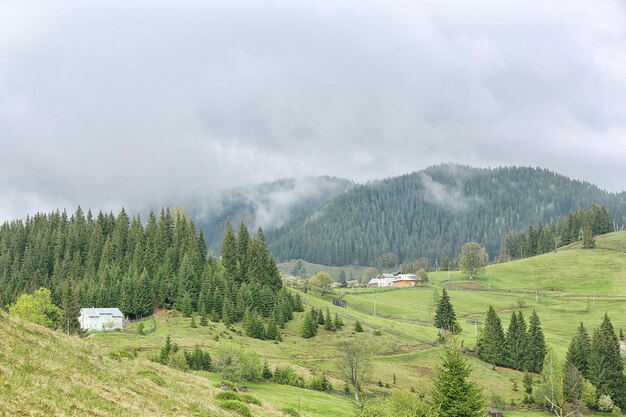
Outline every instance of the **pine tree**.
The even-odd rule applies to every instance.
[[[588,363],[591,351],[591,341],[583,323],[581,322],[576,334],[572,340],[567,351],[566,362],[576,367],[581,374],[586,378],[589,379],[588,367]]]
[[[475,383],[467,380],[471,373],[471,367],[463,357],[458,346],[454,342],[444,350],[441,364],[437,366],[437,375],[433,384],[432,401],[437,417],[482,417],[485,413],[484,403],[481,390]]]
[[[200,320],[200,325],[204,327],[208,326],[208,321],[206,312],[202,312]]]
[[[339,313],[335,313],[334,322],[335,323],[333,323],[336,330],[340,330],[343,326],[343,322],[341,318],[338,314]]]
[[[159,362],[162,364],[167,364],[169,361],[169,356],[172,350],[172,344],[170,335],[169,334],[166,338],[165,344],[161,350],[159,358]]]
[[[539,317],[534,309],[529,320],[529,326],[527,338],[526,359],[525,361],[526,369],[532,372],[541,372],[546,354],[547,348]]]
[[[61,305],[63,312],[62,322],[63,328],[68,334],[76,334],[80,329],[80,325],[78,318],[81,308],[80,297],[77,286],[74,280],[70,279],[64,285],[61,296]]]
[[[334,325],[333,320],[331,316],[329,308],[327,308],[326,311],[326,315],[324,321],[325,321],[324,328],[325,330],[330,331],[335,331],[336,329]]]
[[[360,321],[357,320],[355,324],[355,332],[362,332],[364,331],[360,322]]]
[[[619,342],[607,314],[606,313],[599,328],[595,331],[591,345],[591,352],[588,364],[588,373],[590,382],[597,388],[597,396],[606,395],[610,396],[614,403],[623,408],[625,405],[625,388],[624,365],[620,353]]]
[[[195,319],[195,315],[192,314],[191,317],[190,327],[193,328],[197,328],[197,324]]]
[[[182,312],[185,317],[191,317],[193,310],[191,298],[190,294],[188,292],[184,292],[183,294],[181,303],[180,308]]]
[[[261,377],[263,380],[268,381],[272,380],[273,376],[273,374],[269,366],[267,361],[265,361],[264,364],[261,375]]]
[[[237,245],[236,236],[229,220],[226,225],[226,229],[222,245],[221,254],[221,261],[226,279],[230,280],[233,282],[242,283],[239,279],[238,268],[239,251]]]
[[[442,330],[455,334],[460,333],[461,329],[456,319],[456,315],[447,292],[444,287],[436,309],[434,326]]]
[[[506,357],[508,361],[508,365],[513,368],[519,370],[523,369],[525,365],[526,347],[526,340],[527,334],[526,323],[521,311],[518,313],[512,313],[511,319],[506,336]]]
[[[282,339],[276,319],[272,317],[269,322],[267,327],[266,334],[266,339],[269,340],[282,341]]]
[[[478,357],[482,360],[491,364],[503,366],[507,364],[505,346],[506,348],[506,341],[502,327],[501,321],[496,312],[493,306],[489,306],[485,321],[478,339],[477,344]]]
[[[306,313],[302,324],[301,333],[302,338],[310,338],[316,335],[317,331],[317,319],[316,314],[314,309],[312,309],[307,313]]]

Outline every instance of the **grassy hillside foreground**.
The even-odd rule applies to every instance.
[[[209,379],[201,376],[177,371],[141,358],[116,360],[92,343],[75,337],[71,337],[0,313],[0,416],[97,416],[101,417],[138,416],[232,416],[237,415],[220,409],[214,397],[219,391]],[[283,416],[280,411],[268,405],[250,406],[254,416]]]

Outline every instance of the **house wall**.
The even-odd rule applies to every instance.
[[[123,325],[123,317],[114,317],[111,315],[101,315],[93,317],[88,316],[84,316],[81,321],[81,328],[85,330],[109,330],[122,329]],[[105,325],[110,324],[110,327]]]
[[[393,282],[393,286],[396,287],[410,287],[415,286],[415,282],[413,281],[404,280],[402,281],[397,281]]]

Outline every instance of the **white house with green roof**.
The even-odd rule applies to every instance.
[[[118,308],[81,308],[78,319],[81,329],[86,330],[108,331],[112,330],[123,329],[123,324],[124,316]]]

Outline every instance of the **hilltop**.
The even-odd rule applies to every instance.
[[[509,167],[489,169],[447,164],[431,167],[414,173],[361,185],[331,200],[319,210],[299,221],[290,223],[268,232],[268,242],[273,254],[280,260],[300,259],[324,265],[373,265],[378,257],[387,252],[394,252],[403,263],[423,256],[433,261],[445,255],[455,258],[464,242],[476,241],[485,246],[492,260],[499,254],[504,237],[511,232],[525,229],[529,225],[540,221],[548,223],[582,207],[588,207],[595,203],[604,206],[620,226],[626,223],[626,195],[606,192],[591,184],[575,180],[544,169],[521,167]]]

